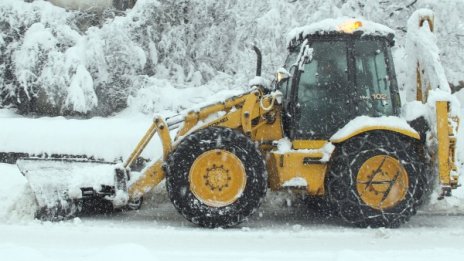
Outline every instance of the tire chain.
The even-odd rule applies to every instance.
[[[420,167],[419,174],[415,178],[414,184],[426,184],[425,188],[419,188],[415,187],[415,190],[411,193],[408,189],[410,204],[400,213],[387,213],[383,210],[379,221],[377,216],[371,216],[362,209],[366,206],[356,193],[354,176],[351,168],[347,168],[350,172],[347,174],[342,172],[338,173],[334,173],[329,169],[328,185],[329,199],[335,207],[339,215],[345,222],[364,227],[370,225],[369,220],[376,219],[374,226],[381,226],[396,227],[409,220],[411,216],[415,214],[417,207],[422,204],[424,196],[424,191],[429,185],[429,180],[426,175],[420,174],[426,170],[424,162],[416,161],[407,164],[413,163],[411,167],[415,169],[414,165]],[[341,152],[335,152],[334,157],[330,160],[335,164],[342,164],[349,167],[355,162],[356,158],[376,148],[380,144],[388,144],[391,148],[391,141],[386,136],[394,137],[394,143],[404,145],[393,154],[398,158],[405,158],[397,155],[405,155],[410,159],[410,153],[418,153],[417,148],[409,148],[415,144],[409,142],[405,142],[397,135],[371,135],[375,133],[353,138],[360,140],[359,144],[350,144],[348,150],[345,145],[338,148]],[[348,193],[351,193],[356,202],[350,198]],[[416,192],[418,188],[422,191]],[[384,139],[380,143],[379,139]],[[373,140],[371,136],[375,136]]]

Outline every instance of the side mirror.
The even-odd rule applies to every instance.
[[[275,78],[274,82],[275,84],[274,86],[275,90],[279,90],[282,91],[283,94],[286,94],[288,87],[288,80],[291,79],[292,75],[284,68],[279,68],[275,74]]]
[[[279,84],[292,76],[285,68],[279,68],[276,73],[275,78],[277,82],[277,85],[279,85]]]
[[[299,67],[298,65],[300,71],[304,71],[304,65],[307,64],[311,63],[312,59],[313,61],[314,49],[312,48],[308,45],[305,45],[302,47],[300,59],[298,63]]]

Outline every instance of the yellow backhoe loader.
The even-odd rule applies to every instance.
[[[174,206],[188,220],[203,227],[230,227],[238,224],[254,213],[263,201],[268,187],[272,190],[293,189],[303,191],[311,198],[322,198],[345,222],[362,227],[397,227],[414,215],[430,190],[437,168],[443,196],[450,195],[450,191],[458,185],[454,160],[456,119],[449,114],[449,101],[436,101],[437,126],[432,126],[422,117],[408,122],[400,117],[401,104],[391,52],[394,41],[392,31],[384,26],[363,20],[338,19],[324,21],[294,31],[288,45],[289,54],[283,68],[279,70],[272,86],[257,83],[247,92],[212,105],[167,118],[155,117],[153,123],[130,156],[123,165],[105,164],[115,170],[105,186],[80,187],[77,191],[53,187],[57,179],[43,174],[60,164],[64,166],[58,172],[71,171],[68,164],[83,164],[91,168],[102,163],[77,160],[51,159],[23,159],[18,161],[19,168],[32,182],[42,176],[41,186],[31,184],[41,207],[38,217],[52,219],[64,218],[76,214],[75,202],[90,197],[99,197],[110,201],[117,207],[126,206],[139,207],[143,196],[165,179],[168,195]],[[161,138],[164,156],[135,177],[130,167],[156,133]],[[418,100],[425,100],[422,96],[423,78],[418,68]],[[433,17],[421,17],[416,26],[432,25]],[[436,151],[426,148],[431,139],[436,141]],[[261,72],[261,53],[256,49],[258,56],[258,77]],[[174,141],[169,135],[177,129]],[[68,174],[60,174],[64,180]],[[44,200],[45,195],[53,200]],[[87,169],[81,166],[80,172]]]

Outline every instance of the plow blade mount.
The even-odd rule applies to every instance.
[[[101,202],[110,202],[115,207],[120,207],[126,205],[128,200],[127,191],[127,186],[128,174],[126,170],[115,163],[77,159],[51,159],[27,158],[17,160],[17,165],[21,172],[26,178],[32,191],[35,195],[39,208],[36,214],[36,218],[55,221],[70,218],[76,216],[82,209],[83,204],[87,201],[92,200],[98,200]]]

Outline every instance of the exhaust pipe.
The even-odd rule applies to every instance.
[[[257,56],[257,61],[256,76],[261,76],[262,59],[262,55],[260,50],[257,46],[253,45],[252,47],[255,52]]]

